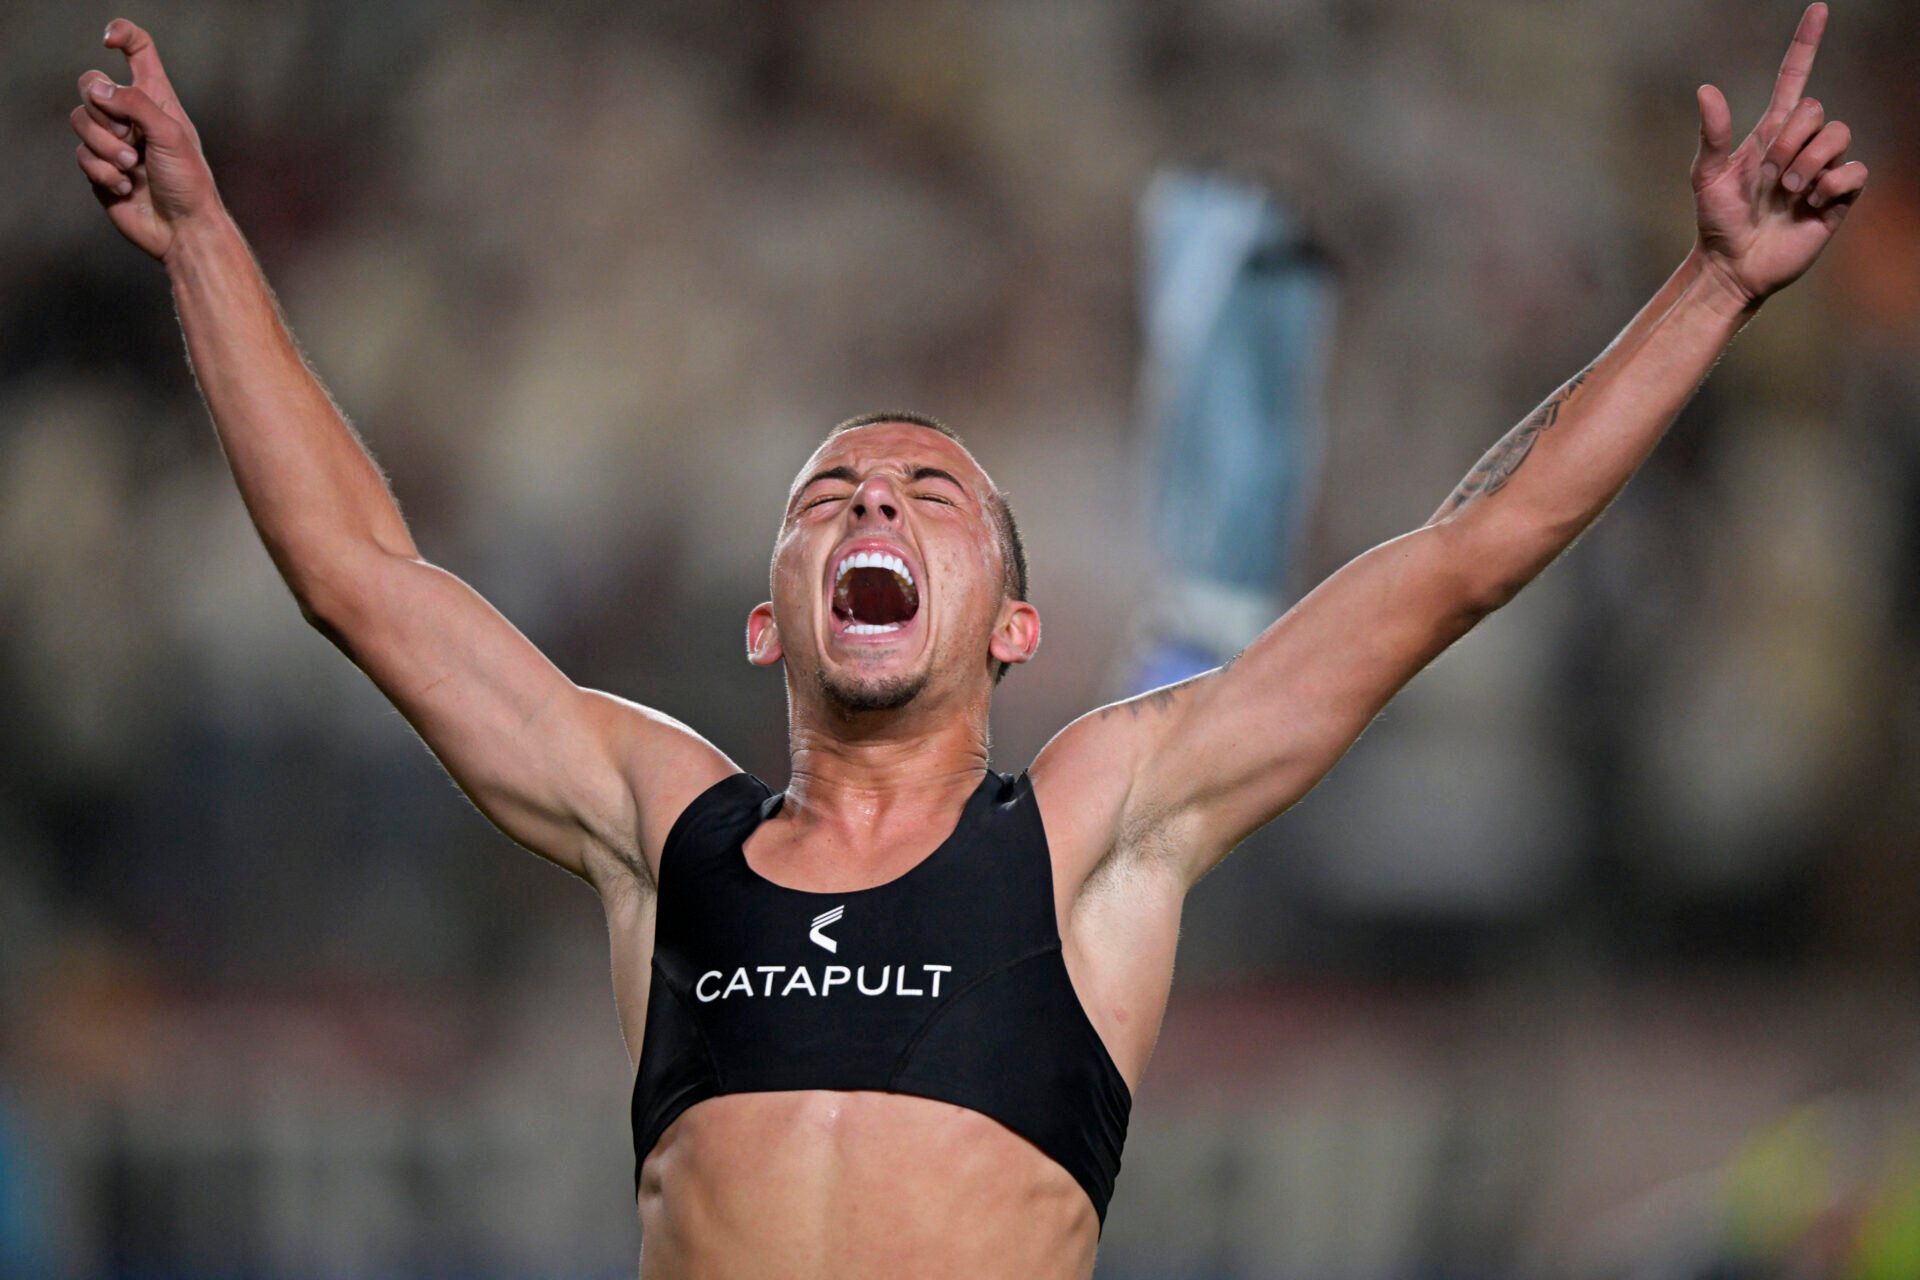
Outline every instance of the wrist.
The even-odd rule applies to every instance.
[[[173,225],[171,242],[160,260],[172,279],[179,281],[182,275],[209,256],[231,251],[235,246],[243,243],[238,228],[222,205],[216,201],[211,208],[182,219]]]
[[[1690,292],[1695,292],[1706,305],[1724,318],[1742,324],[1757,313],[1765,300],[1765,295],[1755,295],[1741,284],[1720,257],[1697,242],[1689,253],[1685,268],[1690,276]]]

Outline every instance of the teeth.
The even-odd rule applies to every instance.
[[[853,623],[844,628],[847,634],[858,635],[873,635],[889,633],[899,630],[903,624],[869,624]]]
[[[911,586],[914,582],[910,570],[902,558],[889,553],[861,551],[844,558],[836,568],[835,584],[849,571],[858,568],[883,568],[891,570]]]

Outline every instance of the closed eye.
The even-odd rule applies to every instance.
[[[915,469],[909,478],[911,482],[934,482],[950,486],[956,494],[965,495],[969,490],[951,473],[935,467],[924,466]],[[957,504],[953,498],[924,488],[913,495],[953,506]]]
[[[802,503],[797,499],[818,484],[829,482],[845,483],[850,485],[858,483],[858,476],[851,467],[843,465],[822,470],[808,477],[796,492],[795,505],[788,507],[791,514],[797,514],[819,504],[846,495],[829,493],[821,497]]]

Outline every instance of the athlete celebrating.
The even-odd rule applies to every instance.
[[[117,230],[166,266],[199,385],[248,510],[301,608],[397,705],[481,811],[512,838],[592,884],[609,920],[617,1004],[636,1072],[632,1113],[647,1276],[1087,1277],[1117,1170],[1132,1091],[1147,1063],[1167,998],[1183,897],[1237,842],[1293,804],[1329,770],[1401,685],[1552,562],[1623,488],[1736,332],[1819,255],[1864,187],[1865,166],[1845,159],[1850,131],[1803,94],[1828,13],[1816,3],[1804,13],[1763,117],[1736,147],[1720,91],[1699,89],[1700,144],[1692,169],[1698,236],[1681,266],[1604,352],[1494,446],[1425,525],[1368,551],[1335,573],[1223,667],[1075,720],[1017,776],[988,767],[988,706],[1001,673],[1034,657],[1042,634],[1012,513],[970,452],[933,420],[890,414],[855,420],[828,436],[793,484],[773,554],[770,596],[747,618],[747,659],[785,667],[793,780],[776,794],[685,725],[628,701],[575,686],[466,584],[422,559],[380,473],[297,352],[146,32],[120,19],[105,34],[132,67],[128,87],[92,70],[80,77],[78,161]]]

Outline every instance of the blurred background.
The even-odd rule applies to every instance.
[[[125,71],[98,41],[115,12],[147,25],[304,349],[389,474],[424,554],[472,582],[574,678],[681,716],[777,787],[787,778],[781,681],[740,656],[788,481],[832,422],[876,408],[933,412],[960,430],[1021,515],[1048,643],[996,700],[995,767],[1019,770],[1058,726],[1113,694],[1154,565],[1151,432],[1140,411],[1139,198],[1164,165],[1218,164],[1266,182],[1339,268],[1323,385],[1324,450],[1281,600],[1430,516],[1480,454],[1620,331],[1688,250],[1696,84],[1719,84],[1743,135],[1764,106],[1799,0],[1281,0],[650,0],[635,4],[158,2],[121,10],[10,0],[0,52],[0,396],[0,1275],[30,1277],[631,1275],[637,1246],[626,1061],[608,988],[605,928],[590,892],[494,833],[366,680],[302,621],[247,522],[187,370],[163,272],[112,232],[73,162],[66,118],[81,70]],[[1751,324],[1622,499],[1549,573],[1414,681],[1315,793],[1232,856],[1190,899],[1169,1020],[1141,1091],[1100,1259],[1102,1277],[1920,1276],[1920,116],[1910,0],[1839,0],[1809,89],[1851,127],[1874,181],[1824,261]]]

